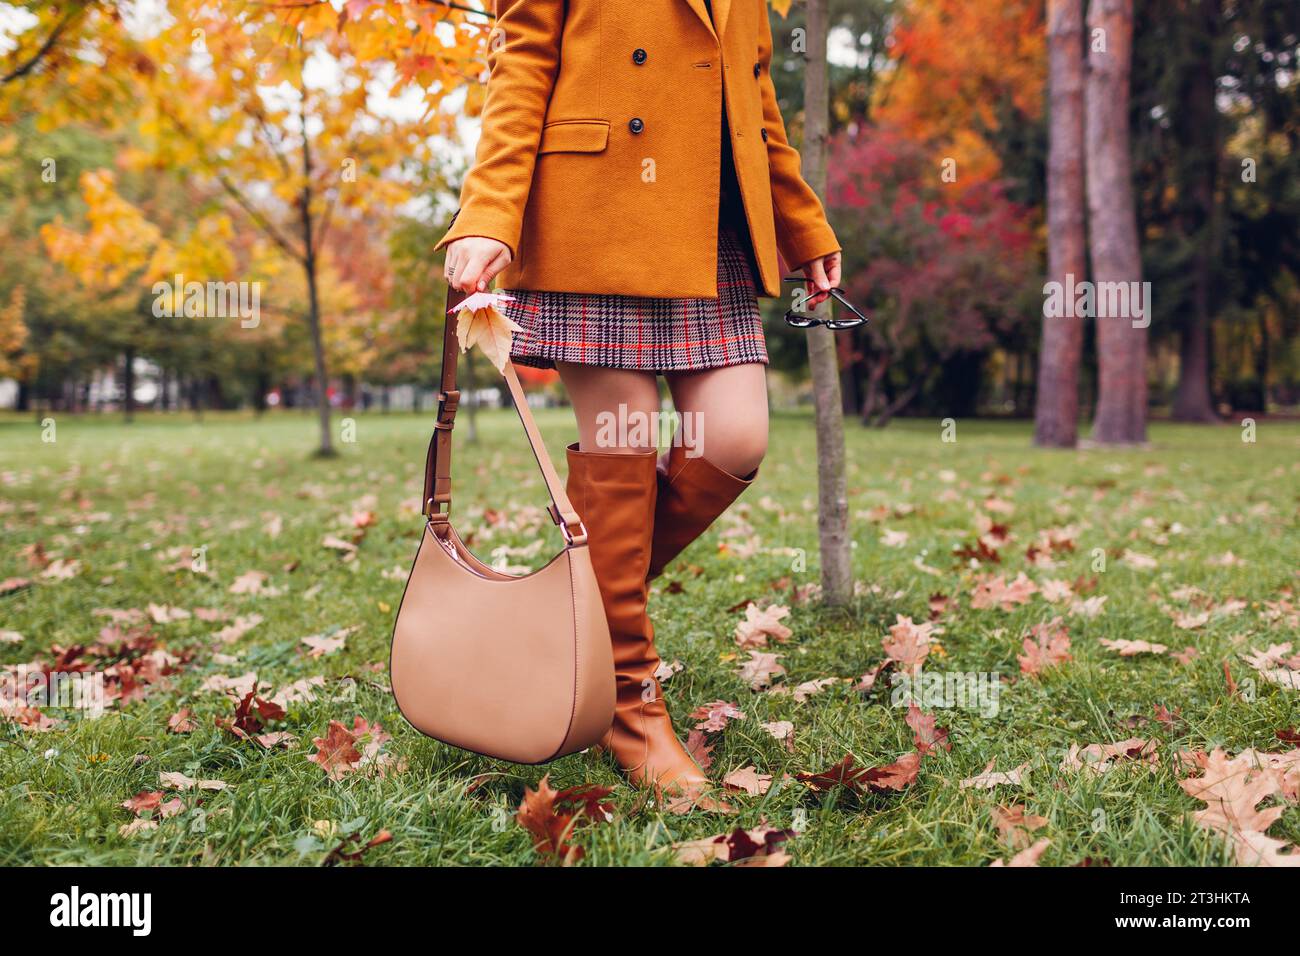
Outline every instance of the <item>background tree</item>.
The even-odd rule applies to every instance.
[[[842,407],[837,350],[834,333],[822,325],[806,329],[808,355],[813,384],[818,470],[818,528],[823,600],[832,606],[847,604],[852,595],[852,572]],[[805,0],[807,45],[805,73],[804,134],[801,149],[802,173],[805,180],[820,196],[826,194],[829,87],[826,58],[828,25],[826,0]],[[829,316],[829,300],[817,307],[822,316]]]
[[[1077,282],[1087,278],[1084,166],[1084,87],[1083,0],[1047,0],[1049,152],[1047,171],[1047,280],[1063,284],[1071,274]],[[1050,317],[1043,313],[1035,411],[1035,445],[1070,448],[1077,444],[1079,408],[1079,381],[1085,320],[1081,317]]]
[[[1129,149],[1129,87],[1133,33],[1132,0],[1090,0],[1087,21],[1091,33],[1085,96],[1087,142],[1086,183],[1092,275],[1095,283],[1135,283],[1142,278]],[[1142,443],[1146,438],[1147,396],[1147,330],[1126,316],[1099,317],[1096,324],[1099,371],[1099,391],[1093,429],[1094,440],[1107,444]]]

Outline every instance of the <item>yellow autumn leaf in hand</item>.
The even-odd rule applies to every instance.
[[[457,317],[457,339],[462,354],[477,344],[483,353],[499,372],[503,372],[509,357],[514,332],[522,330],[520,326],[500,313],[495,306],[500,302],[513,300],[503,293],[475,293],[462,301]]]

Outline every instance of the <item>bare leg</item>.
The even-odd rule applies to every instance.
[[[758,467],[766,452],[768,440],[768,415],[765,368],[762,364],[747,364],[691,372],[671,373],[667,377],[675,408],[679,415],[693,417],[694,425],[682,427],[683,437],[689,439],[694,431],[690,457],[702,456],[719,468],[736,477],[750,476]]]
[[[653,579],[720,516],[753,481],[767,447],[768,421],[764,368],[760,363],[670,375],[669,382],[677,412],[683,417],[672,447],[661,457],[649,576]]]
[[[652,428],[641,431],[647,437],[644,442],[634,429],[621,436],[630,440],[628,444],[609,443],[609,429],[601,429],[602,416],[611,415],[618,419],[621,404],[626,419],[634,422],[638,416],[654,422],[654,414],[659,408],[659,395],[656,377],[650,372],[604,368],[570,363],[557,363],[557,368],[574,407],[579,430],[580,448],[583,452],[623,453],[642,452],[655,447],[655,432]]]
[[[656,675],[661,662],[654,641],[654,629],[647,612],[649,570],[658,484],[653,413],[659,409],[659,395],[655,376],[649,373],[603,369],[566,364],[559,371],[576,409],[580,435],[580,446],[568,448],[568,494],[588,530],[588,551],[600,589],[611,640],[615,668],[616,704],[612,725],[600,744],[612,755],[633,783],[689,797],[704,809],[713,804],[701,795],[711,784],[677,739]],[[629,424],[642,417],[646,424],[638,430],[610,428],[609,416]]]

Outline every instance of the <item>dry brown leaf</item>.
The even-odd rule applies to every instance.
[[[1051,843],[1050,839],[1044,837],[1031,846],[1012,857],[1010,861],[995,860],[989,867],[1038,867],[1038,861]]]
[[[990,760],[982,772],[976,776],[959,781],[959,789],[991,789],[999,785],[1022,786],[1029,766],[1028,761],[1009,771],[1003,772],[996,772],[992,769],[996,761]]]

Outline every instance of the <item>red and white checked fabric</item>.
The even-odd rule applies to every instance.
[[[515,301],[502,303],[502,312],[524,329],[515,333],[510,359],[517,364],[551,369],[557,361],[653,372],[696,370],[750,363],[769,363],[749,257],[743,240],[730,227],[719,228],[718,299],[659,298],[546,291],[507,290]]]

